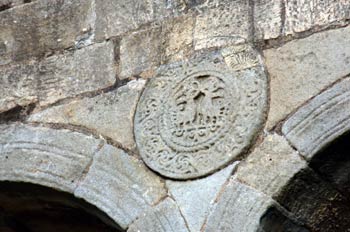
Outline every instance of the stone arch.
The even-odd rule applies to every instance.
[[[2,132],[0,136],[0,181],[23,182],[36,184],[72,194],[77,198],[81,198],[90,204],[95,206],[111,218],[120,228],[125,229],[146,210],[165,197],[166,193],[163,182],[154,174],[149,171],[136,159],[131,157],[121,150],[106,144],[104,140],[80,133],[64,129],[55,129],[18,123],[12,124],[2,124],[0,128]]]
[[[350,79],[346,78],[320,94],[303,106],[286,121],[282,127],[282,131],[289,142],[307,162],[306,166],[301,168],[273,197],[283,208],[282,210],[275,207],[268,208],[260,219],[260,231],[281,231],[347,231],[350,227],[349,217],[350,213],[349,202],[350,197],[349,178],[350,173],[349,168],[350,159],[347,154],[350,149],[348,142],[350,138],[350,98]]]

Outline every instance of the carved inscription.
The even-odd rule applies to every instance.
[[[149,167],[165,176],[180,179],[192,178],[204,175],[219,169],[237,156],[250,142],[260,124],[266,100],[265,85],[265,77],[262,70],[258,71],[259,67],[255,67],[242,73],[236,73],[226,63],[223,56],[216,55],[197,58],[188,63],[174,67],[169,66],[159,70],[157,76],[148,83],[138,105],[135,120],[135,137],[141,156]],[[247,124],[249,120],[251,124]]]

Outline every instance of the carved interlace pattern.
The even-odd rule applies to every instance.
[[[141,156],[149,167],[165,176],[180,179],[193,178],[207,174],[218,169],[236,157],[250,142],[261,121],[266,96],[265,89],[265,77],[262,71],[256,74],[256,70],[246,70],[247,74],[240,76],[228,68],[223,58],[207,58],[187,64],[160,70],[158,76],[150,80],[140,100],[135,117],[135,137]]]

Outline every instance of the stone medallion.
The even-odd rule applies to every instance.
[[[261,126],[264,118],[264,112],[266,108],[267,82],[263,67],[256,52],[245,44],[244,46],[229,48],[207,54],[198,54],[186,62],[161,67],[154,78],[149,81],[140,99],[135,116],[135,136],[140,155],[148,166],[155,171],[170,178],[183,179],[199,177],[210,173],[221,168],[234,159],[247,148]]]

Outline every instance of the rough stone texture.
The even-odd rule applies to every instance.
[[[19,181],[30,182],[55,188],[66,191],[72,192],[77,185],[77,182],[92,159],[93,154],[98,150],[98,146],[102,141],[78,133],[65,130],[56,130],[47,128],[35,127],[19,124],[14,124],[10,125],[0,125],[1,132],[0,137],[0,180]]]
[[[192,51],[194,16],[192,15],[186,16],[171,20],[166,21],[159,25],[157,24],[142,30],[128,34],[121,39],[120,46],[120,73],[119,78],[124,79],[133,76],[152,77],[146,72],[149,72],[157,67],[162,63],[173,62],[185,58],[185,55]]]
[[[267,100],[266,77],[264,70],[260,63],[259,55],[248,46],[244,45],[204,54],[198,54],[187,61],[159,68],[156,77],[151,79],[141,97],[135,117],[135,134],[138,148],[143,159],[150,168],[166,176],[181,179],[192,178],[208,174],[222,167],[235,158],[249,146],[259,129],[264,118],[264,112]]]
[[[315,154],[332,141],[350,129],[350,79],[346,78],[321,94],[317,96],[295,113],[282,127],[282,131],[290,142],[295,146],[306,159],[310,160]]]
[[[208,220],[204,229],[205,232],[218,232],[216,231],[225,232],[250,232],[258,230],[260,218],[269,207],[274,204],[273,200],[267,197],[263,194],[241,183],[234,180],[231,180],[220,197],[208,219]]]
[[[175,202],[171,198],[167,198],[151,210],[149,210],[143,214],[129,227],[128,232],[139,232],[143,231],[162,232],[188,232],[186,225]]]
[[[176,13],[178,7],[182,6],[175,3],[178,1],[148,0],[121,0],[119,1],[111,0],[96,1],[96,40],[103,40],[112,36],[117,36],[129,31],[139,28],[141,25],[155,21],[159,21]]]
[[[27,121],[33,122],[57,123],[82,126],[92,130],[99,134],[106,136],[118,142],[128,149],[135,149],[136,145],[134,140],[133,129],[133,118],[139,96],[145,82],[144,80],[135,81],[137,80],[128,83],[127,85],[110,92],[102,94],[92,98],[87,98],[76,100],[67,104],[52,107],[32,115]]]
[[[269,130],[279,121],[284,118],[304,102],[338,79],[343,77],[350,73],[350,48],[348,45],[350,38],[350,27],[338,29],[315,34],[305,39],[294,40],[279,48],[266,50],[264,52],[267,68],[270,75],[271,96],[270,103],[270,111],[267,124]]]
[[[233,172],[238,162],[237,162],[222,170],[203,179],[196,180],[183,182],[177,181],[167,181],[166,184],[171,195],[175,200],[184,217],[191,232],[195,232],[200,231],[210,210],[213,203],[221,189]]]
[[[49,53],[56,50],[72,47],[79,43],[82,35],[89,35],[93,25],[91,7],[91,0],[69,0],[61,1],[42,0],[36,1],[31,4],[26,4],[4,11],[0,12],[0,65],[6,64],[12,61],[17,61],[25,59],[31,56],[41,56],[45,53]]]
[[[17,64],[5,66],[0,69],[0,112],[5,111],[17,105],[24,105],[34,102],[38,102],[41,106],[56,102],[57,100],[73,96],[85,92],[102,89],[113,85],[115,81],[115,70],[113,48],[113,44],[109,42],[91,46],[75,51],[74,53],[68,52],[61,55],[52,56],[40,62],[34,61],[30,61],[26,63]]]
[[[254,1],[254,40],[259,40],[263,39],[265,40],[270,39],[274,39],[280,36],[283,31],[282,14],[284,5],[283,4],[283,0],[261,0],[257,1]]]
[[[283,137],[276,134],[268,135],[260,145],[249,155],[245,161],[241,162],[240,166],[239,166],[235,176],[239,181],[248,185],[268,195],[272,196],[288,183],[289,180],[298,172],[303,168],[306,167],[306,163],[301,158],[289,145],[287,141]]]
[[[122,228],[126,228],[130,223],[140,216],[143,211],[150,208],[150,206],[157,202],[166,195],[166,192],[160,178],[152,173],[139,161],[135,158],[130,156],[121,150],[109,145],[105,145],[96,155],[86,177],[75,191],[75,195],[82,198],[95,205],[106,213],[119,224]]]
[[[313,1],[305,0],[297,0],[295,1],[283,0],[285,5],[285,32],[287,35],[305,31],[318,27],[324,27],[330,24],[340,24],[346,20],[350,18],[350,2],[347,0],[330,0],[326,1],[320,0]]]
[[[120,43],[120,75],[122,79],[129,77],[133,75],[138,75],[143,71],[159,65],[161,60],[161,27],[156,27],[132,33],[124,37],[123,38]]]
[[[196,17],[195,27],[193,37],[196,50],[213,47],[221,46],[229,44],[233,44],[242,43],[248,40],[251,35],[251,30],[252,22],[249,1],[243,0],[238,0],[234,1],[228,0],[222,1],[208,1],[200,6],[202,12]]]

